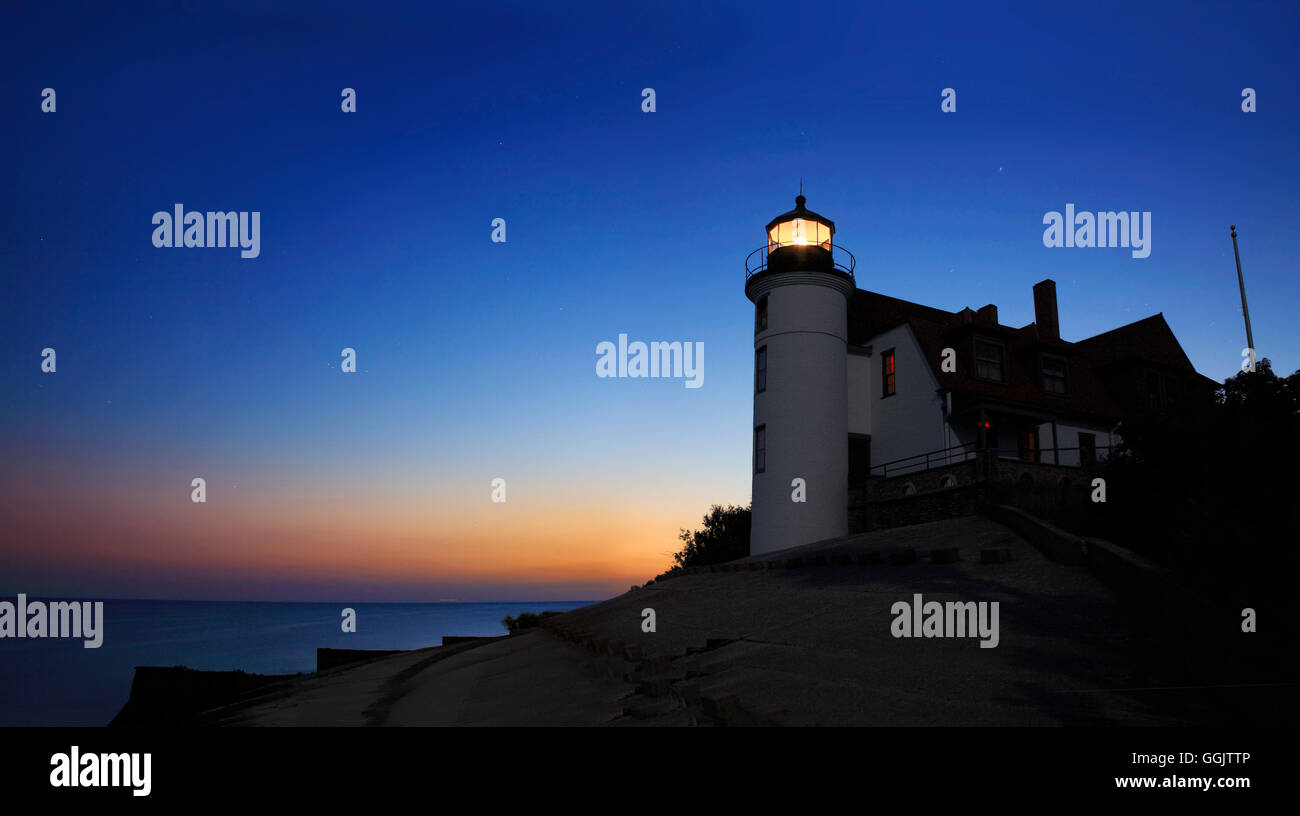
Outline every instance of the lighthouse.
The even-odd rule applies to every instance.
[[[853,255],[834,244],[835,223],[805,208],[806,198],[797,196],[795,209],[774,218],[766,227],[766,243],[747,258],[745,293],[755,306],[754,346],[755,354],[751,556],[847,534],[848,462],[847,303],[855,288]]]

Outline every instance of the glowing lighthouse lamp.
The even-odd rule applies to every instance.
[[[804,195],[798,195],[795,209],[776,217],[766,226],[767,244],[752,253],[746,262],[748,277],[762,272],[787,270],[796,268],[838,271],[852,279],[854,260],[850,252],[832,243],[836,227],[832,221],[806,208]],[[839,257],[834,254],[838,249]]]

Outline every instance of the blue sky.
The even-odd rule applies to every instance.
[[[837,241],[857,255],[859,287],[949,310],[997,303],[1004,324],[1032,322],[1031,284],[1056,279],[1062,336],[1073,341],[1162,311],[1199,372],[1220,381],[1238,370],[1244,338],[1228,224],[1238,224],[1256,346],[1283,373],[1300,367],[1297,320],[1299,7],[1292,3],[1170,4],[789,5],[749,4],[279,4],[273,9],[188,3],[111,8],[98,4],[18,3],[0,10],[0,98],[8,114],[0,134],[6,181],[0,262],[5,270],[0,391],[5,484],[37,477],[51,492],[40,513],[68,514],[104,480],[154,486],[201,471],[278,496],[285,519],[311,513],[297,491],[439,504],[450,515],[504,474],[525,506],[530,495],[585,529],[623,519],[610,536],[639,529],[635,574],[716,501],[748,501],[752,306],[743,295],[743,262],[772,216],[788,209],[802,177],[809,207],[837,221]],[[179,202],[193,209],[261,211],[261,257],[244,261],[235,250],[153,248],[151,214]],[[594,347],[625,332],[633,339],[703,342],[706,385],[596,378]],[[1152,212],[1152,256],[1134,260],[1126,249],[1045,249],[1042,215],[1065,208]],[[40,587],[109,592],[122,585],[110,566],[72,582],[35,555],[7,566]],[[624,588],[626,575],[587,562],[574,571]],[[60,354],[56,381],[39,373],[39,350],[52,345]],[[339,349],[356,348],[360,371],[353,380],[338,374]],[[553,597],[590,597],[594,585],[559,583]],[[473,585],[483,598],[501,598],[501,585],[485,577]],[[357,89],[357,113],[340,112],[341,88]],[[507,243],[490,242],[492,218],[507,219]],[[57,113],[39,111],[43,87],[57,90]],[[942,88],[957,89],[957,112],[940,112]],[[1243,87],[1257,90],[1258,112],[1241,112]],[[54,532],[40,537],[52,553],[73,545]],[[148,518],[124,492],[121,516]],[[644,87],[656,89],[656,112],[641,112]],[[454,529],[491,522],[455,516]],[[43,530],[36,510],[20,529]],[[650,529],[640,513],[662,508]]]

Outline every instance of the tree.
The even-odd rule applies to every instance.
[[[681,529],[679,538],[683,543],[683,548],[673,556],[677,565],[683,568],[703,565],[718,564],[748,556],[751,525],[751,507],[713,505],[702,519],[703,529],[692,531]]]
[[[1176,568],[1219,596],[1238,596],[1244,605],[1259,605],[1260,596],[1279,597],[1298,567],[1297,550],[1291,543],[1300,520],[1298,460],[1300,456],[1300,370],[1285,378],[1277,377],[1266,358],[1252,372],[1243,371],[1230,378],[1204,406],[1194,406],[1190,421],[1176,423],[1156,414],[1120,426],[1124,445],[1100,473],[1107,479],[1108,502],[1092,510],[1098,529],[1080,532],[1094,533]]]

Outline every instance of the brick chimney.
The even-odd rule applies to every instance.
[[[998,322],[998,317],[997,306],[994,304],[987,304],[976,311],[977,318],[983,322],[990,325],[996,325]]]
[[[1040,339],[1060,340],[1055,281],[1047,279],[1033,285],[1033,293],[1035,316],[1035,321]]]

